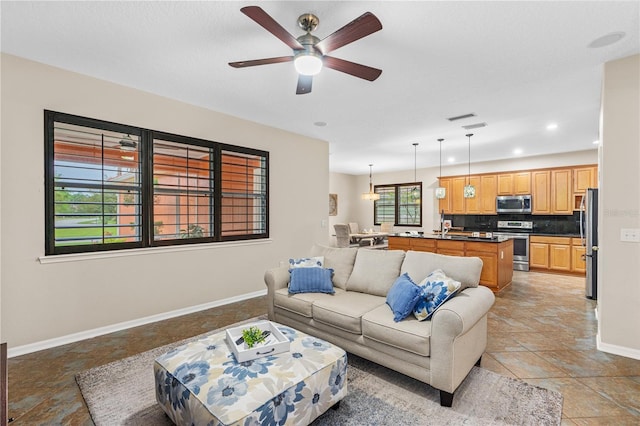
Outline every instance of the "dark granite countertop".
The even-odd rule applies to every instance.
[[[486,237],[478,237],[455,235],[446,235],[444,238],[439,235],[435,234],[418,234],[400,233],[392,234],[392,236],[412,238],[435,239],[440,240],[463,241],[481,242],[490,243],[498,243],[503,242],[508,240],[508,237],[498,236],[494,236],[490,238]]]

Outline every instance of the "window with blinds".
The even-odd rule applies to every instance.
[[[422,183],[411,183],[376,185],[374,191],[380,195],[380,199],[374,202],[374,223],[379,226],[382,223],[392,223],[398,226],[422,226],[421,219],[421,205]]]
[[[268,238],[268,152],[164,133],[45,110],[46,133],[45,138],[45,190],[46,220],[45,251],[48,255],[180,244],[188,244],[260,238]]]

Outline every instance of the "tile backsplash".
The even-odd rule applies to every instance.
[[[516,214],[486,215],[444,215],[445,219],[451,219],[453,227],[463,227],[465,231],[498,232],[497,221],[529,221],[533,222],[533,233],[547,234],[572,235],[579,235],[580,231],[580,213],[575,211],[573,215],[538,215]]]

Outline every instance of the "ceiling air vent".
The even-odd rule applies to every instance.
[[[470,114],[459,115],[461,116],[451,117],[447,119],[450,121],[454,121],[477,116],[473,113],[468,113]]]
[[[479,123],[467,125],[462,126],[464,129],[469,130],[485,127],[487,126],[487,123],[486,123],[482,122],[484,123]]]

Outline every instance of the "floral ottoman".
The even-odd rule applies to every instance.
[[[174,349],[155,360],[154,367],[157,401],[168,416],[178,425],[277,425],[294,424],[307,425],[329,408],[337,405],[346,394],[347,357],[344,350],[327,342],[282,325],[273,323],[290,341],[290,351],[241,363],[236,361],[226,341],[224,332],[207,336]]]

